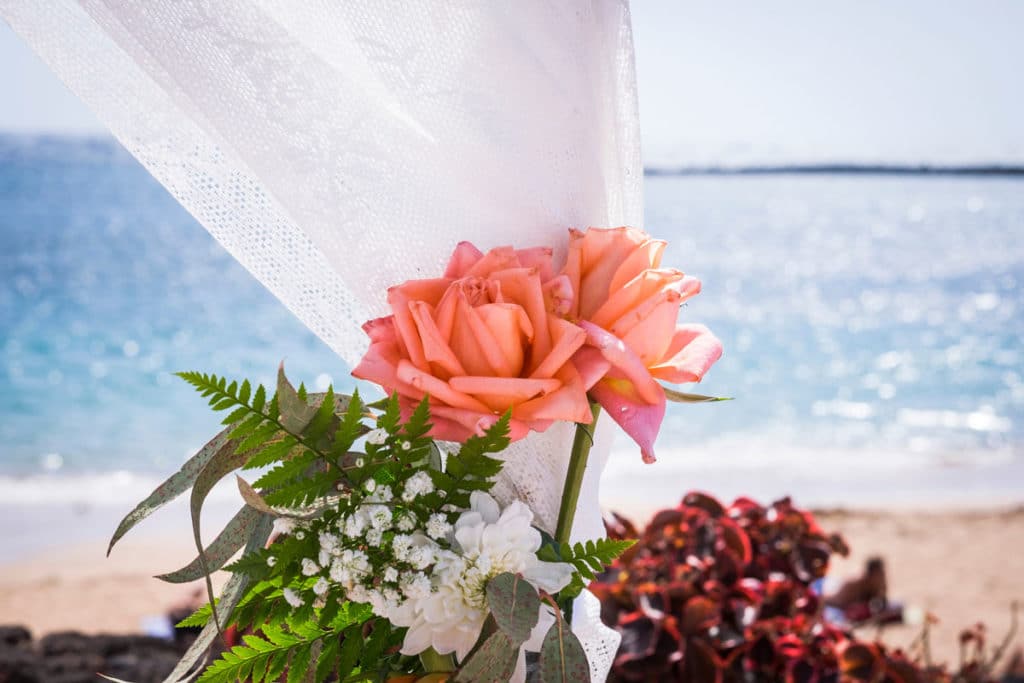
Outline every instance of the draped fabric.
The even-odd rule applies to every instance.
[[[119,141],[257,278],[348,363],[355,363],[367,347],[360,323],[385,312],[385,288],[407,279],[437,276],[456,242],[469,239],[483,249],[503,244],[556,246],[556,258],[563,254],[567,227],[642,225],[638,118],[629,9],[625,0],[548,1],[211,0],[0,0],[0,14],[110,129]],[[523,442],[513,454],[501,489],[545,510],[556,508],[561,488],[537,480],[564,476],[567,429]],[[601,534],[596,479],[603,461],[598,448],[581,501],[576,536]]]

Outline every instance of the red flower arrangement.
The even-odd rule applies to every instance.
[[[627,519],[614,514],[606,523],[610,536],[640,540],[589,587],[602,600],[602,619],[622,634],[622,643],[609,681],[704,683],[991,683],[994,662],[978,655],[963,663],[957,673],[916,662],[901,651],[857,640],[852,634],[822,619],[822,601],[811,585],[826,574],[832,553],[847,554],[848,549],[841,536],[823,533],[810,512],[796,508],[787,497],[766,507],[742,497],[727,507],[708,495],[690,492],[676,508],[660,511],[641,534]],[[964,632],[968,640],[978,640],[978,632]]]

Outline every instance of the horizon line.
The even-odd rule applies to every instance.
[[[643,173],[645,177],[678,176],[731,176],[754,175],[907,175],[964,176],[996,176],[1015,177],[1024,176],[1024,162],[984,162],[953,164],[949,163],[909,162],[864,162],[830,161],[826,162],[787,162],[736,164],[725,162],[716,164],[674,165],[660,165],[644,166]],[[71,141],[108,144],[117,149],[127,152],[111,134],[90,131],[58,133],[54,132],[25,132],[0,129],[0,144],[5,140]]]

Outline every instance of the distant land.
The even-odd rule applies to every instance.
[[[829,175],[898,175],[976,176],[1024,176],[1024,162],[974,163],[945,164],[931,163],[846,162],[842,161],[817,162],[731,163],[724,161],[719,163],[692,165],[668,165],[646,166],[643,173],[647,176],[777,175],[788,174]],[[0,159],[25,158],[103,162],[127,162],[132,158],[112,136],[103,134],[48,134],[7,132],[0,130]]]
[[[645,167],[645,176],[733,175],[813,174],[858,175],[945,175],[968,176],[1024,176],[1024,165],[993,164],[963,165],[901,164],[874,164],[832,162],[826,163],[721,166],[715,165],[668,167]]]

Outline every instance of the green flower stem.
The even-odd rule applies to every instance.
[[[453,672],[456,670],[454,658],[453,654],[442,655],[438,653],[432,648],[429,648],[418,655],[427,673],[432,673]]]
[[[561,500],[559,515],[555,532],[555,540],[560,543],[569,543],[582,482],[590,450],[593,444],[593,434],[601,408],[597,403],[591,403],[591,410],[593,417],[591,424],[587,425],[579,423],[577,425]]]

